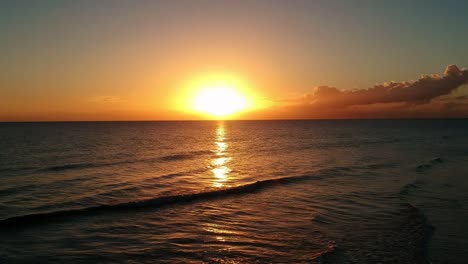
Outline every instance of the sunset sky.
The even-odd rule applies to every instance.
[[[219,107],[230,106],[232,111],[218,111],[223,118],[232,119],[401,118],[468,117],[468,65],[468,1],[246,1],[169,0],[165,1],[0,1],[0,121],[95,120],[160,120],[215,119]],[[230,90],[219,98],[203,91],[220,87]]]

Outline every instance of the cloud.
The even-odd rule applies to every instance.
[[[283,100],[273,108],[258,113],[254,118],[295,119],[326,119],[369,118],[444,118],[449,117],[468,118],[468,91],[461,90],[454,92],[458,88],[468,83],[468,70],[459,68],[455,65],[448,65],[443,74],[423,75],[418,80],[402,82],[392,82],[376,85],[368,89],[348,90],[340,90],[335,87],[325,86],[315,87],[311,93],[292,100]]]
[[[439,75],[423,76],[416,81],[398,82],[391,82],[379,85],[366,89],[348,91],[340,90],[334,87],[324,86],[315,87],[313,93],[306,95],[303,99],[303,103],[324,106],[342,107],[354,105],[361,105],[383,103],[397,103],[401,102],[409,104],[423,104],[428,103],[435,98],[449,94],[462,85],[468,83],[468,70],[464,69],[460,70],[455,64],[447,66],[443,75]]]
[[[91,103],[111,103],[109,104],[120,103],[127,101],[121,98],[121,97],[109,95],[97,95],[99,96],[94,96],[87,98],[87,101]]]

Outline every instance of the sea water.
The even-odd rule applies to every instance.
[[[468,120],[454,119],[450,120],[347,120],[325,121],[211,121],[177,122],[106,122],[0,123],[0,263],[436,263],[467,263],[468,252]]]

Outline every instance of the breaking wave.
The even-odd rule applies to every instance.
[[[33,214],[24,215],[7,218],[0,221],[0,228],[16,228],[20,226],[31,225],[48,222],[56,220],[61,220],[68,219],[75,216],[83,216],[111,212],[134,210],[145,208],[156,208],[165,207],[173,205],[184,204],[204,200],[216,199],[230,196],[256,192],[269,187],[310,179],[319,179],[322,177],[309,175],[303,175],[299,176],[293,176],[264,180],[239,186],[228,188],[203,192],[176,195],[162,196],[150,199],[116,204],[109,204],[87,207],[79,209],[64,210]]]
[[[317,257],[318,263],[403,263],[426,264],[431,263],[428,256],[428,244],[435,228],[428,222],[427,218],[420,209],[408,203],[401,203],[399,211],[395,213],[392,220],[387,225],[377,231],[373,230],[360,229],[358,226],[349,234],[343,239],[332,245],[329,249]]]

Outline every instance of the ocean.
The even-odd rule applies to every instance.
[[[437,120],[218,121],[150,122],[88,122],[0,123],[0,263],[468,263],[468,119]]]

